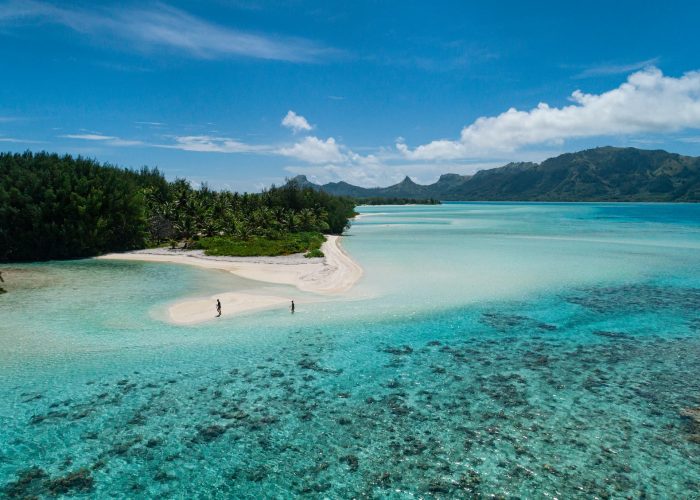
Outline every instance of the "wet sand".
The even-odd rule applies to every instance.
[[[362,275],[363,269],[340,247],[340,237],[330,235],[321,247],[325,257],[307,259],[301,254],[273,257],[218,257],[206,256],[202,250],[187,251],[162,248],[104,255],[97,259],[176,263],[196,266],[202,268],[223,270],[244,278],[269,283],[291,285],[302,291],[324,295],[341,294],[350,290]],[[222,301],[222,317],[256,310],[287,306],[290,302],[289,296],[257,294],[254,290],[224,293],[205,298],[183,300],[172,305],[168,310],[169,321],[176,324],[193,324],[212,319],[215,314],[214,304],[217,298]]]

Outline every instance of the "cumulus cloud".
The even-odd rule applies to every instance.
[[[309,136],[291,146],[278,149],[277,153],[281,155],[298,159],[310,163],[318,164],[323,163],[340,163],[346,161],[348,157],[342,152],[340,147],[332,136],[325,140],[313,136]]]
[[[308,122],[305,117],[297,114],[294,111],[290,110],[288,112],[282,120],[281,124],[286,127],[291,129],[295,133],[302,131],[309,131],[313,128]]]
[[[632,73],[618,88],[597,94],[592,94],[577,90],[571,94],[569,105],[555,107],[542,103],[530,110],[511,109],[496,116],[479,118],[462,129],[459,139],[439,139],[414,148],[409,147],[402,138],[397,138],[395,147],[371,149],[373,154],[359,154],[333,137],[321,138],[307,134],[290,144],[249,144],[217,132],[201,135],[161,136],[158,141],[141,142],[89,131],[61,136],[70,139],[89,141],[111,146],[137,145],[206,153],[254,154],[283,157],[299,161],[285,169],[289,172],[306,174],[320,182],[343,180],[363,186],[389,185],[408,175],[423,183],[433,182],[440,174],[447,172],[467,174],[483,168],[499,166],[513,160],[539,161],[567,150],[565,141],[597,137],[623,136],[625,142],[653,143],[663,133],[685,131],[685,137],[675,137],[677,141],[697,143],[700,126],[700,72],[690,72],[678,78],[665,76],[655,67]],[[307,132],[313,128],[305,118],[290,110],[280,122],[295,132]]]
[[[700,71],[689,72],[678,78],[664,76],[658,68],[649,68],[631,74],[626,82],[614,89],[600,94],[588,94],[576,89],[569,98],[574,104],[558,108],[542,103],[527,112],[512,108],[496,117],[481,117],[463,129],[459,140],[438,140],[411,149],[402,142],[397,143],[396,148],[405,158],[413,160],[444,160],[476,157],[505,152],[511,152],[523,147],[538,144],[560,144],[569,139],[603,136],[628,135],[642,133],[667,133],[692,128],[700,128]]]
[[[408,176],[418,183],[428,184],[436,181],[441,174],[448,173],[455,173],[465,175],[472,174],[478,170],[500,166],[507,163],[499,160],[483,162],[464,161],[458,162],[407,162],[394,151],[381,148],[374,154],[359,154],[353,151],[346,146],[334,144],[341,155],[329,155],[326,161],[322,161],[322,155],[313,156],[314,161],[309,161],[309,156],[295,155],[287,155],[308,163],[304,165],[289,165],[285,167],[286,171],[296,175],[301,174],[307,175],[313,182],[322,183],[344,181],[356,185],[366,187],[387,186],[399,182]],[[324,144],[332,140],[330,137]]]
[[[402,174],[383,165],[371,166],[358,166],[354,165],[348,166],[332,164],[325,165],[308,166],[288,166],[284,169],[294,175],[304,174],[313,182],[320,184],[332,182],[344,181],[354,185],[366,187],[385,186],[399,182],[403,178]]]
[[[302,174],[307,175],[312,182],[323,184],[330,182],[344,181],[354,185],[365,187],[385,187],[399,182],[408,176],[419,184],[429,184],[435,182],[443,173],[454,173],[462,175],[470,175],[480,170],[502,166],[504,162],[454,163],[414,163],[388,164],[375,157],[363,157],[366,161],[359,163],[333,164],[308,166],[288,166],[284,169],[294,175]]]
[[[0,4],[0,24],[5,25],[12,23],[59,24],[82,34],[110,41],[118,41],[123,45],[143,51],[167,48],[179,54],[202,59],[215,59],[235,56],[296,62],[313,62],[321,60],[339,52],[302,38],[274,36],[250,33],[215,24],[189,14],[182,10],[159,3],[146,7],[127,7],[101,8],[98,1],[91,9],[60,6],[45,2],[30,0],[13,0]]]

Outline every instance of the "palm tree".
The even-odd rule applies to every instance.
[[[314,211],[308,208],[304,208],[298,211],[299,224],[302,231],[311,231],[315,229],[316,223],[316,215]]]

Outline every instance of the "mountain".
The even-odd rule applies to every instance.
[[[365,188],[352,185],[342,181],[338,182],[325,184],[321,186],[310,182],[304,175],[299,175],[290,180],[302,186],[309,186],[326,192],[330,194],[360,198],[370,198],[374,197],[391,198],[407,198],[426,199],[431,197],[430,193],[434,191],[433,187],[439,183],[428,186],[416,184],[409,177],[405,177],[400,183],[384,188]],[[445,174],[451,176],[462,177],[455,174]]]
[[[478,201],[674,201],[700,202],[700,157],[684,156],[660,150],[644,150],[633,148],[601,147],[573,153],[569,153],[545,160],[541,163],[511,163],[502,167],[479,171],[471,177],[445,173],[435,183],[427,185],[417,184],[407,177],[399,183],[385,188],[365,188],[342,182],[319,185],[311,183],[304,175],[296,176],[291,181],[333,194],[361,198],[403,198]]]

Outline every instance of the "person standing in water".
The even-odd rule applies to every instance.
[[[219,299],[217,299],[216,305],[216,309],[218,313],[217,317],[220,317],[222,312],[222,308],[221,303]]]
[[[295,310],[295,305],[293,300],[291,300],[291,304],[290,309],[292,314],[294,314]]]

